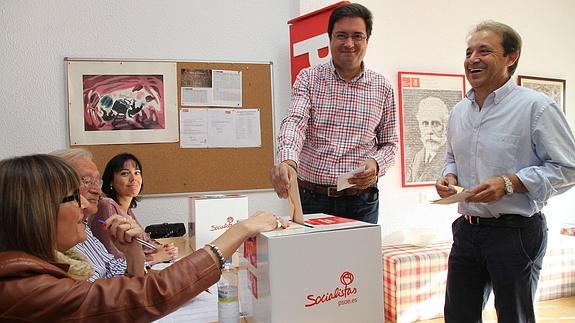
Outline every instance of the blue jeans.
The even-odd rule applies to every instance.
[[[319,213],[323,213],[357,220],[377,224],[378,220],[379,198],[379,191],[377,187],[373,185],[368,192],[355,196],[330,197],[317,193],[312,192],[306,189],[300,187],[299,189],[302,208],[304,214]]]
[[[461,323],[482,322],[482,311],[492,290],[495,296],[495,306],[499,323],[535,322],[533,302],[541,268],[547,245],[547,226],[545,218],[542,214],[536,215],[522,227],[500,227],[472,225],[462,216],[455,220],[452,225],[453,236],[454,240],[448,262],[447,286],[444,313],[446,323],[456,322]]]

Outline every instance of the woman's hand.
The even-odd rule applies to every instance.
[[[256,236],[259,233],[287,227],[289,226],[289,222],[285,219],[271,213],[272,212],[257,211],[247,219],[239,221],[222,234],[216,240],[212,242],[221,252],[224,260],[231,256],[246,239]],[[211,255],[215,262],[221,265],[220,260],[218,256],[211,247],[205,245],[204,249]]]
[[[124,254],[127,264],[126,275],[131,276],[141,277],[145,275],[144,262],[144,254],[142,246],[133,238],[142,238],[143,234],[142,228],[137,224],[135,220],[115,214],[108,218],[105,223],[109,234],[115,246]]]
[[[123,253],[127,256],[136,254],[143,253],[142,247],[134,238],[143,238],[143,229],[137,224],[135,220],[115,214],[108,218],[105,223],[108,232],[115,246]]]
[[[165,262],[174,261],[178,259],[179,252],[177,247],[173,243],[161,244],[157,241],[156,245],[158,249],[156,253],[146,255],[146,260],[150,266],[158,263]]]
[[[285,219],[266,211],[257,211],[248,218],[249,219],[239,221],[239,224],[245,227],[247,231],[248,237],[252,237],[256,235],[261,232],[269,231],[281,228],[286,228],[289,226],[289,222]]]
[[[174,243],[167,243],[169,244],[165,244],[162,246],[165,253],[166,252],[168,254],[171,259],[172,260],[176,260],[178,257],[178,247],[175,246]]]

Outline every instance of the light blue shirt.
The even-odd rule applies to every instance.
[[[87,280],[92,282],[98,279],[105,278],[109,278],[117,276],[124,276],[127,265],[125,258],[115,258],[114,255],[110,254],[101,242],[93,234],[89,227],[86,224],[85,231],[87,236],[86,240],[76,245],[75,247],[88,258],[94,269],[94,274]]]
[[[459,203],[458,213],[484,217],[498,217],[502,214],[517,214],[529,216],[541,210],[550,197],[564,192],[575,184],[575,141],[566,119],[554,101],[540,92],[518,86],[510,79],[505,85],[491,93],[486,99],[481,110],[475,100],[475,94],[473,89],[468,92],[466,97],[455,106],[451,112],[448,127],[448,147],[443,175],[450,173],[457,175],[459,187],[471,188],[493,177],[505,175],[517,175],[529,192],[523,193],[515,193],[492,203]]]

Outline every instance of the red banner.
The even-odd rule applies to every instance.
[[[302,69],[329,61],[330,57],[329,48],[329,38],[327,33],[327,29],[330,15],[334,8],[342,4],[351,3],[348,1],[342,1],[326,7],[293,19],[288,22],[290,30],[290,47],[291,69],[291,79],[292,85],[298,74]]]

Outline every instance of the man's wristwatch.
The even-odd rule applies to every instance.
[[[512,195],[514,192],[513,185],[509,177],[505,176],[501,176],[504,182],[504,187],[505,195]]]

